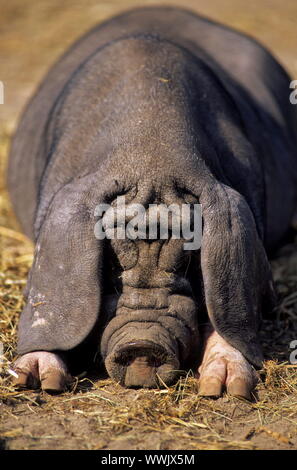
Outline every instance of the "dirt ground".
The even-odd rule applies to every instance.
[[[0,339],[4,346],[4,359],[0,382],[0,449],[250,449],[297,449],[297,366],[290,364],[290,342],[297,338],[297,236],[293,234],[272,261],[274,277],[279,298],[279,306],[272,317],[263,322],[262,341],[267,360],[261,373],[262,378],[252,403],[225,396],[217,401],[198,398],[196,381],[190,374],[180,380],[176,386],[162,390],[126,390],[108,379],[100,377],[79,377],[72,391],[60,396],[52,396],[39,392],[17,392],[11,386],[7,370],[15,354],[16,331],[19,314],[23,305],[22,291],[32,259],[32,245],[20,232],[12,211],[5,188],[4,177],[10,138],[24,104],[50,65],[72,41],[98,22],[129,7],[156,4],[150,1],[106,0],[63,0],[0,0],[0,67],[0,79],[5,85],[5,104],[0,105]],[[292,75],[297,80],[297,0],[250,0],[189,0],[184,2],[162,1],[157,4],[178,4],[250,33],[271,49]]]

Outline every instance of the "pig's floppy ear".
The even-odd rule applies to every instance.
[[[258,235],[252,213],[244,198],[234,190],[222,184],[217,184],[210,190],[206,189],[201,195],[200,199],[204,224],[201,251],[201,262],[206,304],[210,320],[214,327],[221,336],[244,355],[253,365],[260,368],[263,358],[257,334],[260,320],[263,302],[269,298],[273,302],[273,288],[270,267],[261,241]]]
[[[102,249],[102,241],[97,240],[94,233],[95,220],[94,215],[94,208],[96,204],[89,187],[89,193],[83,183],[76,181],[65,186],[55,195],[42,225],[37,239],[33,266],[30,273],[27,292],[28,294],[27,303],[21,315],[19,331],[18,353],[22,354],[35,350],[69,350],[80,344],[89,334],[97,321],[100,305],[100,284]]]

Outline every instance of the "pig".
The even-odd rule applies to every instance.
[[[17,359],[15,363],[16,386],[41,389],[53,393],[66,391],[73,375],[89,367],[99,354],[110,377],[125,387],[153,388],[175,383],[183,371],[192,369],[199,380],[199,395],[218,398],[225,391],[232,396],[251,399],[264,358],[259,335],[262,315],[272,310],[276,299],[268,255],[280,245],[290,228],[297,205],[297,113],[290,101],[290,77],[270,53],[256,41],[246,35],[186,10],[174,7],[148,7],[128,11],[97,26],[76,42],[51,69],[24,111],[11,146],[8,174],[8,186],[15,211],[23,230],[35,243],[34,259],[25,293],[26,303],[19,322]],[[96,208],[101,204],[113,206],[118,196],[124,196],[126,207],[138,203],[146,209],[152,204],[201,204],[203,223],[201,249],[184,250],[184,240],[169,235],[169,239],[99,239],[95,236]]]

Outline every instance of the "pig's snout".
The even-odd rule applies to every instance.
[[[106,362],[106,366],[112,376],[115,375],[121,378],[122,385],[133,388],[141,387],[148,388],[153,388],[163,384],[168,384],[174,382],[178,374],[179,362],[176,356],[171,354],[163,347],[151,341],[138,340],[119,346],[112,355],[107,358]]]
[[[168,295],[168,306],[160,309],[151,309],[119,307],[116,315],[108,324],[103,335],[101,345],[101,351],[105,360],[105,366],[109,375],[123,386],[130,387],[141,387],[150,388],[173,384],[177,379],[182,369],[189,359],[194,346],[198,339],[198,331],[196,321],[196,307],[192,298],[180,295]]]
[[[168,239],[111,239],[109,260],[114,259],[114,265],[110,265],[110,271],[106,278],[113,280],[118,297],[112,319],[108,323],[104,331],[101,342],[101,351],[108,374],[119,383],[127,387],[143,387],[150,388],[174,383],[189,360],[198,338],[198,329],[197,308],[190,281],[187,274],[191,257],[184,251],[184,239],[176,239],[170,235]],[[104,224],[108,228],[108,213]],[[167,197],[172,200],[171,194]]]

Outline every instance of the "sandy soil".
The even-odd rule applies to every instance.
[[[253,404],[226,396],[216,401],[198,398],[196,380],[189,376],[170,389],[149,391],[125,390],[108,379],[96,376],[80,378],[72,391],[62,396],[50,396],[40,392],[16,392],[10,386],[6,373],[0,376],[0,449],[292,449],[297,447],[297,368],[289,364],[290,342],[297,337],[297,237],[293,235],[272,262],[275,281],[281,303],[273,318],[264,321],[262,336],[267,361],[262,372],[262,379]],[[56,0],[0,0],[0,49],[1,65],[0,78],[5,84],[5,104],[0,106],[0,296],[0,339],[4,344],[5,360],[4,369],[8,367],[14,355],[17,322],[23,303],[21,294],[32,259],[32,245],[18,231],[18,225],[13,215],[5,189],[4,176],[9,139],[24,104],[52,62],[78,37],[98,22],[129,7],[157,3],[149,1],[107,0],[62,1]],[[297,79],[297,2],[293,0],[263,0],[259,1],[229,0],[189,0],[184,2],[162,1],[157,4],[180,4],[253,35],[271,49],[292,75]]]

